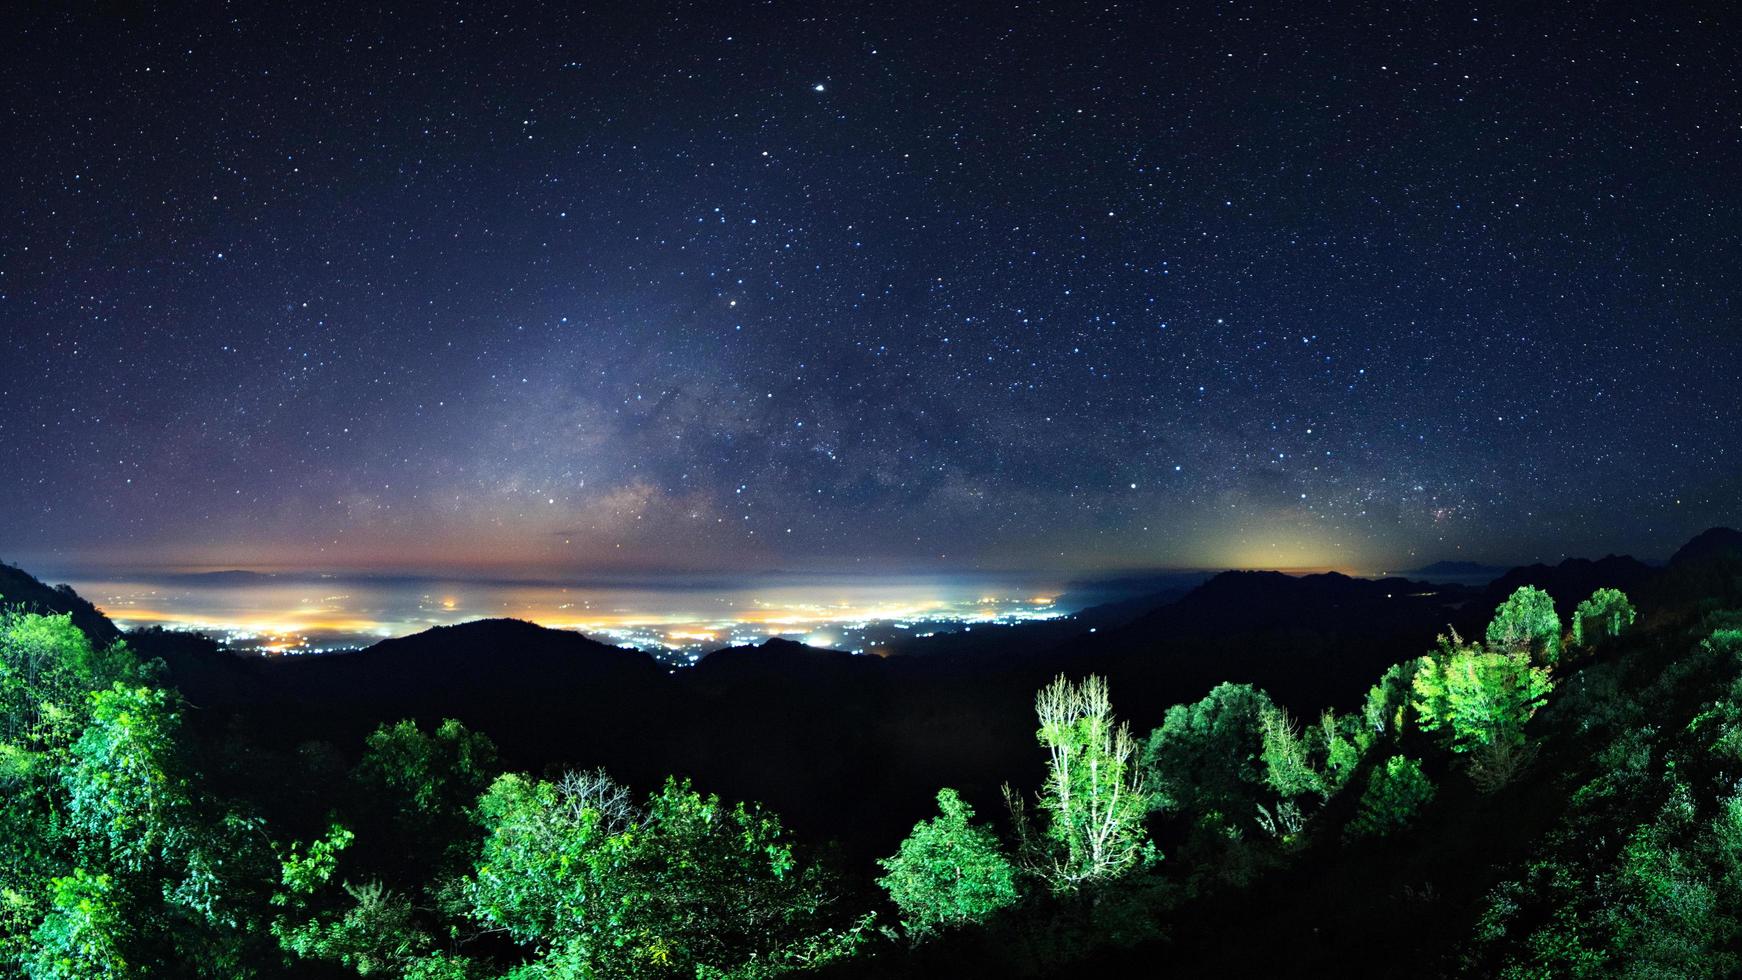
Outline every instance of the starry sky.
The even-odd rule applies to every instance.
[[[115,5],[11,12],[0,50],[6,163],[0,197],[0,559],[68,565],[573,572],[767,570],[869,571],[1261,566],[1396,570],[1448,558],[1515,562],[1622,551],[1659,558],[1704,526],[1741,521],[1742,25],[1726,5],[1304,4],[638,4],[615,5]]]

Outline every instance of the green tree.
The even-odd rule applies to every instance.
[[[1312,731],[1313,753],[1322,759],[1320,776],[1321,791],[1327,798],[1341,791],[1355,771],[1372,740],[1371,736],[1355,716],[1338,716],[1334,710],[1325,708],[1320,717],[1320,724]]]
[[[1487,627],[1486,640],[1491,650],[1501,653],[1528,653],[1537,664],[1553,664],[1558,657],[1561,635],[1561,623],[1552,599],[1546,592],[1531,586],[1521,586],[1497,608],[1494,618]]]
[[[1151,806],[1128,725],[1114,721],[1106,681],[1092,674],[1077,685],[1061,675],[1037,694],[1038,740],[1048,753],[1047,776],[1038,804],[1047,817],[1044,838],[1029,832],[1020,806],[1012,806],[1031,866],[1058,891],[1074,890],[1085,883],[1117,877],[1142,860],[1154,859],[1156,853],[1147,841],[1143,818]]]
[[[1267,784],[1274,793],[1286,799],[1324,792],[1325,787],[1320,775],[1309,762],[1306,743],[1299,733],[1298,725],[1284,708],[1269,705],[1260,713],[1261,757],[1265,766]]]
[[[0,612],[0,707],[5,735],[0,750],[0,954],[7,966],[30,973],[74,975],[117,975],[123,969],[139,975],[237,976],[255,949],[267,868],[261,821],[205,789],[180,730],[181,701],[172,691],[147,683],[148,674],[121,642],[97,651],[69,617]]]
[[[358,831],[379,863],[372,871],[406,882],[433,880],[450,870],[463,871],[473,846],[470,809],[499,772],[495,745],[487,736],[471,731],[455,719],[447,719],[427,734],[412,719],[379,727],[366,738],[364,755],[352,775],[368,807]]]
[[[944,788],[937,794],[940,816],[917,823],[896,854],[877,863],[887,873],[878,880],[902,914],[903,925],[917,937],[941,928],[979,921],[1018,900],[1014,867],[989,827],[972,825],[973,809],[952,789]]]
[[[333,961],[368,976],[398,977],[450,968],[471,968],[460,958],[446,956],[444,939],[472,933],[463,882],[477,848],[471,809],[496,772],[496,749],[488,738],[449,718],[428,733],[410,719],[379,727],[365,739],[365,755],[350,775],[359,803],[346,813],[345,823],[304,851],[294,847],[282,860],[283,885],[274,901],[281,909],[272,928],[282,948],[304,959]]]
[[[166,690],[119,683],[92,696],[91,720],[73,747],[71,762],[63,778],[67,792],[67,812],[71,825],[87,837],[105,842],[112,857],[129,870],[139,871],[150,861],[162,859],[172,845],[179,848],[189,843],[185,834],[193,820],[191,788],[176,741],[180,723],[179,698]]]
[[[1591,597],[1578,605],[1574,612],[1572,626],[1572,642],[1578,646],[1595,645],[1617,637],[1635,622],[1638,614],[1624,592],[1611,588],[1602,588],[1595,591]]]
[[[431,955],[437,939],[423,929],[407,895],[387,889],[379,880],[360,885],[346,883],[341,886],[352,902],[336,916],[305,920],[297,924],[283,923],[277,932],[283,949],[305,959],[334,961],[364,976],[403,977]]]
[[[1435,789],[1417,761],[1405,756],[1393,756],[1372,770],[1356,814],[1345,830],[1345,836],[1351,839],[1372,836],[1384,836],[1408,826],[1435,795]]]
[[[1143,766],[1154,806],[1184,813],[1195,822],[1213,824],[1245,818],[1257,803],[1267,774],[1261,757],[1263,716],[1273,706],[1267,694],[1249,685],[1223,683],[1196,702],[1169,707],[1162,724],[1149,735],[1143,750]]]
[[[98,652],[68,614],[47,616],[0,609],[0,743],[25,751],[42,751],[70,743],[89,714],[86,694],[118,681],[138,678],[138,666],[123,642]]]
[[[95,860],[117,883],[114,902],[123,904],[141,945],[130,958],[137,963],[152,959],[195,964],[181,969],[191,975],[232,976],[257,941],[271,864],[260,819],[209,793],[188,761],[180,735],[180,698],[173,691],[120,682],[90,696],[91,717],[61,768],[65,819],[81,860]]]
[[[1408,722],[1413,692],[1413,678],[1420,665],[1420,657],[1391,666],[1369,690],[1363,704],[1361,717],[1364,728],[1372,738],[1395,738],[1403,732]],[[1441,637],[1442,645],[1447,638]]]
[[[125,952],[128,923],[114,900],[115,886],[108,875],[93,875],[80,868],[71,875],[53,879],[52,909],[32,936],[37,948],[26,969],[33,980],[94,980],[99,977],[120,980],[148,975],[129,962]]]
[[[800,861],[778,819],[760,809],[697,793],[685,782],[670,781],[642,807],[619,808],[616,787],[588,779],[564,785],[509,774],[498,778],[480,801],[477,813],[487,833],[471,886],[473,914],[485,925],[544,951],[526,976],[658,977],[736,974],[752,963],[819,962],[850,953],[859,932],[828,928],[835,899],[833,881],[817,867]]]
[[[1422,660],[1415,676],[1416,706],[1424,730],[1442,732],[1453,751],[1471,755],[1472,775],[1483,789],[1491,789],[1506,783],[1527,759],[1525,725],[1545,701],[1554,686],[1548,668],[1532,666],[1526,653],[1502,653],[1467,646]]]

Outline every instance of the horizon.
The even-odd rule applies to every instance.
[[[901,576],[863,571],[823,574],[789,570],[728,576],[699,572],[557,578],[498,578],[449,574],[291,570],[121,571],[36,577],[66,582],[124,630],[153,627],[204,633],[236,651],[272,654],[337,652],[438,627],[508,617],[645,652],[675,666],[685,666],[714,650],[780,638],[858,653],[876,652],[893,639],[1077,616],[1087,609],[1198,584],[1224,572],[1271,572],[1300,577],[1330,573],[1365,579],[1405,578],[1440,564],[1467,564],[1498,573],[1541,563],[1497,564],[1443,558],[1411,569],[1360,571],[1332,568],[1118,569],[1091,576],[949,572]],[[1447,575],[1424,583],[1478,585],[1496,576]],[[1655,566],[1664,561],[1608,553],[1601,558],[1628,557]]]

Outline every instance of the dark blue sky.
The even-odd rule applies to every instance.
[[[248,4],[12,14],[0,57],[7,150],[0,242],[1,557],[64,567],[89,564],[572,571],[624,569],[1077,569],[1149,565],[1407,567],[1449,557],[1510,561],[1620,551],[1660,557],[1706,525],[1740,521],[1741,25],[1725,6],[1569,4],[1524,15],[1505,5],[980,5],[644,4],[540,10],[509,4],[292,11]]]

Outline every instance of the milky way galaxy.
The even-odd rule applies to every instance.
[[[282,5],[14,13],[2,56],[8,155],[0,236],[1,558],[71,566],[539,570],[1081,570],[1144,566],[1404,568],[1441,558],[1522,561],[1619,550],[1660,557],[1703,526],[1736,520],[1742,327],[1738,327],[1742,24],[1670,5],[1578,5],[1537,16],[1499,5],[1101,5],[645,4],[540,10],[428,3],[403,12]]]

